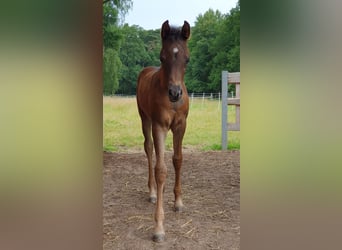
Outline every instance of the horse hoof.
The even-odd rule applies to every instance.
[[[153,241],[158,243],[164,241],[165,235],[166,234],[154,234],[152,238]]]
[[[149,197],[149,202],[155,204],[156,202],[156,197]]]

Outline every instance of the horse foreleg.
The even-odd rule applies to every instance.
[[[143,119],[142,121],[142,125],[143,133],[145,139],[144,143],[144,147],[145,151],[148,161],[149,174],[148,178],[149,196],[149,200],[151,203],[155,203],[157,195],[156,194],[156,184],[153,171],[152,160],[153,148],[153,144],[151,136],[151,130],[152,126],[151,121],[147,119]]]
[[[182,155],[182,142],[185,131],[186,126],[186,122],[184,120],[184,122],[180,124],[175,128],[172,129],[173,135],[173,141],[174,153],[173,158],[172,158],[175,171],[175,184],[174,189],[175,201],[174,208],[175,206],[175,211],[182,211],[184,207],[182,200],[181,193],[181,177]]]
[[[167,169],[164,160],[164,144],[167,133],[167,129],[161,127],[161,126],[156,125],[152,127],[152,131],[155,148],[156,153],[156,157],[155,176],[157,187],[157,201],[155,213],[155,221],[156,223],[153,238],[154,241],[159,242],[164,240],[165,234],[163,223],[164,221],[163,196],[163,195],[167,173]]]

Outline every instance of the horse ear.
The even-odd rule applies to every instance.
[[[169,35],[170,31],[169,21],[167,19],[162,25],[161,33],[161,37],[163,40],[167,39],[168,35]]]
[[[190,36],[190,26],[188,22],[186,21],[184,21],[184,25],[183,25],[181,33],[183,38],[185,39],[183,40],[187,40]]]

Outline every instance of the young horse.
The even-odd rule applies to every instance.
[[[173,135],[173,142],[174,154],[172,159],[175,170],[175,184],[174,188],[175,202],[175,211],[181,211],[183,207],[181,195],[181,186],[180,175],[182,160],[182,142],[186,127],[186,119],[188,114],[189,104],[189,99],[186,87],[184,83],[184,77],[186,65],[189,60],[189,52],[187,46],[187,41],[190,35],[190,26],[188,22],[184,21],[184,25],[180,28],[169,27],[168,20],[163,23],[161,31],[162,47],[160,54],[161,67],[147,67],[143,69],[138,78],[137,89],[137,100],[138,110],[141,118],[143,134],[145,139],[144,146],[148,161],[149,173],[148,185],[149,189],[149,202],[156,203],[155,218],[156,223],[153,240],[157,242],[163,241],[165,234],[163,223],[164,219],[163,200],[163,195],[167,173],[167,168],[164,161],[164,143],[168,132],[171,128]],[[153,173],[152,163],[153,143],[155,148],[156,158],[155,172]],[[152,131],[153,142],[151,137]]]

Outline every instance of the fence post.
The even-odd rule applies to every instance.
[[[222,78],[221,82],[222,86],[221,85],[222,93],[222,116],[221,127],[222,134],[221,136],[222,140],[221,144],[222,150],[227,150],[227,140],[228,142],[227,133],[227,120],[228,116],[227,107],[227,98],[228,78],[228,71],[222,71]]]
[[[192,107],[194,97],[194,93],[192,91],[191,98],[191,102],[190,107]]]
[[[240,104],[239,106],[235,106],[236,108],[236,119],[235,123],[239,124],[239,131],[240,129]],[[236,88],[235,95],[236,98],[240,98],[240,84],[236,84]]]

